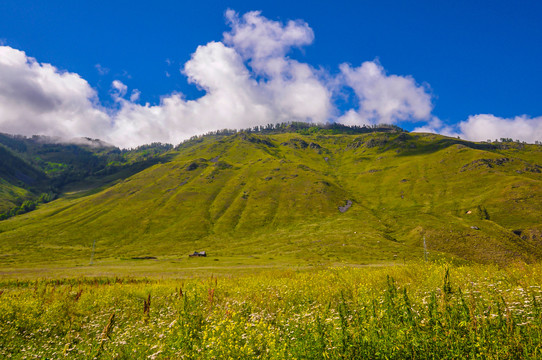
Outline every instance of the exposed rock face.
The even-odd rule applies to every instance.
[[[346,211],[352,206],[353,202],[350,200],[347,200],[345,205],[343,206],[339,206],[338,208],[341,213],[347,212]]]
[[[273,148],[277,146],[271,141],[271,140],[266,137],[260,136],[257,137],[253,135],[244,133],[245,132],[241,132],[236,135],[239,139],[250,142],[256,144],[261,144]]]
[[[319,144],[312,142],[309,144],[309,147],[312,149],[318,150],[316,149],[321,149],[321,146]]]
[[[372,138],[366,142],[365,146],[368,148],[381,147],[387,144],[388,143],[388,139],[385,137],[379,137],[375,138]]]
[[[199,159],[194,161],[189,164],[186,168],[187,171],[192,171],[197,169],[201,167],[206,167],[208,166],[207,161],[206,159],[201,158]]]
[[[309,145],[307,142],[301,139],[297,138],[293,138],[289,140],[289,141],[281,143],[282,146],[288,146],[295,149],[304,149],[308,147]]]
[[[542,166],[541,166],[537,164],[526,164],[526,166],[523,171],[528,172],[537,173],[541,173],[542,171]]]
[[[360,139],[356,139],[356,140],[349,144],[346,148],[347,150],[352,149],[356,149],[360,147],[365,143],[364,141]]]
[[[507,163],[510,162],[510,159],[505,157],[506,158],[488,159],[479,159],[475,160],[470,163],[463,166],[460,171],[463,172],[463,171],[472,170],[481,167],[489,168],[493,168],[496,166],[502,166]]]

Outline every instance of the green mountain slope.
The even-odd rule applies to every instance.
[[[395,132],[358,134],[305,133],[215,135],[194,139],[161,156],[158,163],[93,194],[72,198],[66,197],[41,206],[38,210],[0,222],[0,262],[7,265],[72,259],[87,263],[93,242],[96,241],[96,258],[124,258],[138,256],[174,257],[183,256],[195,250],[205,250],[214,257],[243,255],[264,259],[285,259],[290,262],[311,264],[343,262],[353,263],[388,262],[424,258],[423,242],[424,238],[431,259],[452,258],[483,262],[533,261],[541,258],[542,173],[542,147],[535,145],[513,144],[477,144],[436,135]]]
[[[25,203],[32,208],[38,203],[43,203],[55,198],[62,193],[71,192],[80,192],[85,189],[95,191],[101,187],[105,187],[117,180],[128,177],[157,162],[157,156],[172,148],[172,146],[156,143],[129,150],[121,150],[98,140],[86,139],[77,139],[78,144],[59,142],[59,139],[42,136],[27,137],[0,133],[0,220],[29,210],[20,208],[25,207]]]
[[[47,176],[41,171],[33,167],[15,155],[10,151],[0,145],[0,213],[10,209],[18,205],[24,201],[32,198],[32,189],[38,189],[43,188]]]

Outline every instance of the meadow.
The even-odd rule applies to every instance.
[[[534,359],[542,357],[542,288],[542,266],[518,264],[501,267],[493,265],[456,265],[412,262],[404,265],[373,267],[334,267],[306,270],[265,269],[256,273],[214,276],[210,273],[193,278],[84,277],[18,280],[5,278],[0,281],[0,357],[15,359],[49,358],[90,359],[347,359],[519,359]]]

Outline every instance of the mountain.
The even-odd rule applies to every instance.
[[[96,259],[140,257],[184,257],[195,250],[204,250],[212,256],[251,256],[262,261],[272,258],[294,263],[320,264],[345,262],[355,264],[423,259],[425,253],[431,259],[500,263],[515,261],[535,261],[541,259],[542,223],[542,146],[510,142],[475,143],[433,134],[414,134],[391,128],[366,130],[305,127],[276,131],[261,129],[255,132],[222,132],[194,138],[154,157],[152,166],[144,166],[112,181],[86,184],[35,210],[0,222],[0,265],[67,260],[87,262],[94,242]]]
[[[172,148],[173,146],[155,143],[130,150],[121,150],[99,140],[85,138],[73,140],[67,143],[55,138],[40,136],[29,137],[0,134],[0,219],[13,216],[28,211],[20,209],[26,204],[31,203],[33,209],[37,204],[49,201],[71,188],[105,185],[118,178],[128,176],[155,163],[156,156]]]
[[[28,164],[4,147],[0,147],[0,212],[5,211],[17,206],[17,202],[21,202],[33,198],[31,191],[24,187],[40,187],[43,183],[45,178],[45,174],[37,169]]]

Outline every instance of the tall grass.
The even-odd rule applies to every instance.
[[[0,290],[0,358],[87,358],[120,359],[146,358],[157,359],[247,359],[441,359],[450,358],[535,359],[541,357],[542,327],[541,296],[542,265],[499,267],[489,266],[450,267],[425,264],[383,268],[336,268],[307,273],[289,271],[273,272],[251,276],[211,278],[185,280],[85,279],[25,282],[5,281]]]

